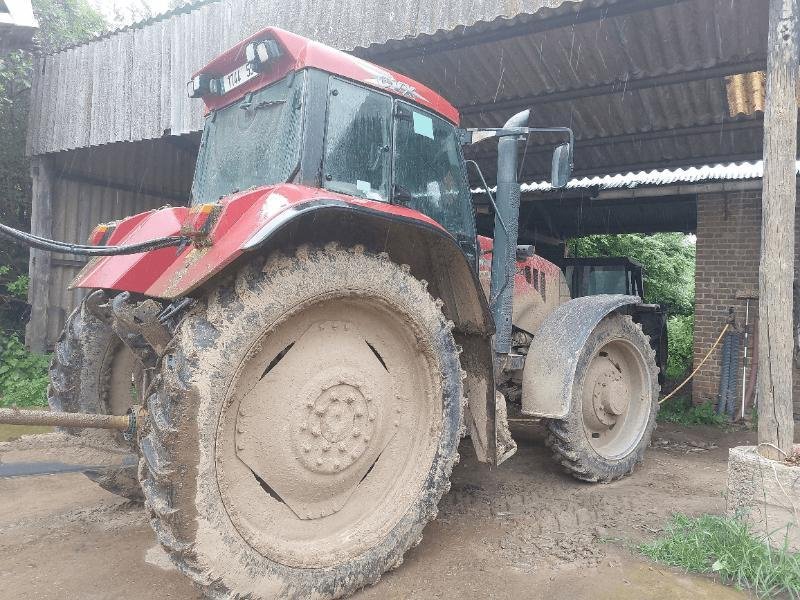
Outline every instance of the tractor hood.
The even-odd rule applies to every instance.
[[[166,236],[187,235],[194,241],[183,248],[170,247],[144,253],[96,258],[85,266],[70,287],[127,291],[162,299],[172,300],[192,292],[246,252],[255,250],[297,215],[306,211],[332,207],[391,214],[395,217],[417,221],[444,231],[438,223],[416,211],[403,207],[293,184],[283,184],[253,189],[224,198],[217,203],[186,207],[168,207],[135,215],[114,223],[99,225],[92,236],[92,242],[107,245],[126,245]]]

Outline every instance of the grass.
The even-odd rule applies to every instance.
[[[674,423],[686,426],[708,425],[722,427],[729,425],[729,421],[726,415],[718,414],[715,412],[713,403],[709,402],[698,405],[693,405],[688,396],[678,396],[662,404],[657,417],[658,421]]]
[[[652,542],[639,545],[638,550],[650,559],[693,572],[715,574],[725,582],[741,588],[748,588],[764,599],[781,595],[794,599],[800,598],[800,554],[772,549],[752,533],[748,525],[742,519],[707,515],[694,518],[679,514],[674,516],[666,528],[664,536]]]

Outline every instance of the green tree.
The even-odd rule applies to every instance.
[[[695,245],[686,235],[679,233],[658,233],[653,235],[638,234],[598,235],[570,240],[568,247],[571,255],[578,257],[603,256],[627,256],[641,263],[644,269],[645,302],[659,304],[668,310],[668,346],[669,358],[667,368],[667,377],[674,380],[681,377],[691,365],[693,344],[695,276]]]
[[[2,136],[0,147],[0,221],[13,227],[28,230],[30,226],[30,186],[29,159],[24,155],[29,105],[29,94],[33,65],[33,52],[24,49],[0,54],[0,129]],[[106,28],[105,20],[84,0],[33,0],[33,8],[40,25],[34,39],[36,51],[44,53],[52,52],[62,47],[75,44],[102,33]],[[0,328],[21,331],[19,288],[7,288],[27,274],[28,250],[20,246],[6,243],[0,245],[0,266],[7,267],[0,275]]]

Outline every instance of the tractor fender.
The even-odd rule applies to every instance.
[[[522,413],[530,416],[559,419],[566,417],[570,409],[572,389],[581,352],[591,333],[607,315],[625,306],[640,304],[641,300],[638,296],[618,295],[593,295],[574,299],[562,304],[546,317],[537,331],[529,348],[523,372],[522,385]]]

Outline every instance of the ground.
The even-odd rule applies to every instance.
[[[461,448],[462,460],[453,473],[452,490],[441,503],[438,519],[426,528],[423,542],[408,554],[403,565],[383,577],[379,584],[354,596],[359,600],[415,598],[514,598],[535,596],[554,599],[703,598],[724,600],[748,596],[707,578],[691,576],[643,560],[629,549],[638,542],[655,536],[673,512],[723,514],[728,447],[754,443],[755,433],[660,425],[643,466],[627,479],[608,485],[582,484],[561,473],[543,446],[543,431],[540,425],[515,421],[512,428],[519,445],[518,455],[494,470],[475,462],[467,439]],[[22,469],[14,466],[36,461],[101,465],[115,458],[96,450],[78,449],[58,433],[32,436],[0,445],[0,576],[6,597],[108,599],[125,597],[199,599],[194,587],[172,567],[156,543],[141,506],[108,494],[78,472],[12,477],[6,475]]]

